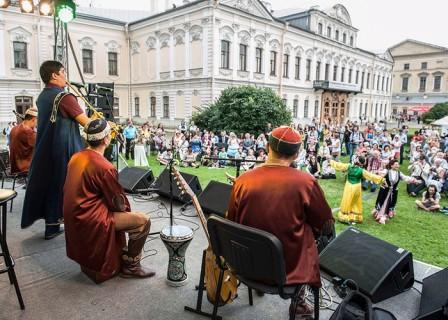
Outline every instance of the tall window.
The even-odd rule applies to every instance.
[[[118,117],[119,115],[119,97],[114,97],[113,102],[114,100],[113,105],[113,113],[114,117]]]
[[[328,64],[325,64],[325,73],[324,75],[325,81],[329,81],[330,64],[326,63]]]
[[[299,80],[300,78],[300,70],[301,58],[298,56],[296,56],[295,59],[295,79]]]
[[[86,73],[93,74],[93,51],[89,49],[84,49],[82,50],[83,68],[83,73]]]
[[[390,91],[389,90],[389,77],[387,77],[386,80],[386,92]]]
[[[137,116],[137,118],[140,114],[140,102],[139,97],[135,97],[134,100],[134,116]]]
[[[14,68],[28,69],[27,60],[27,44],[24,42],[20,42],[15,41],[13,42],[14,58]]]
[[[221,68],[228,69],[229,69],[230,57],[230,42],[225,40],[222,40],[221,43]]]
[[[352,76],[353,70],[351,69],[349,69],[348,78],[348,83],[352,83]]]
[[[380,77],[378,74],[377,79],[377,84],[376,89],[379,90],[380,90]]]
[[[294,99],[293,102],[293,118],[297,118],[298,116],[298,99]]]
[[[165,118],[169,118],[169,96],[163,96],[163,117]]]
[[[109,52],[108,55],[109,74],[109,75],[116,76],[118,75],[118,60],[117,53],[115,52]]]
[[[345,80],[345,67],[342,67],[341,70],[341,75],[340,79],[342,79],[339,81],[344,82]]]
[[[316,76],[315,80],[320,80],[321,64],[321,62],[319,61],[317,61],[316,66]]]
[[[357,84],[359,84],[359,70],[356,71],[355,82]]]
[[[309,100],[305,100],[304,103],[304,118],[307,118],[308,117],[309,105]]]
[[[327,27],[327,37],[331,38],[332,31],[331,27]]]
[[[288,74],[289,70],[289,56],[288,54],[284,54],[283,67],[283,76],[284,78],[288,78],[289,72]]]
[[[317,118],[319,114],[319,100],[315,100],[314,113],[314,117]]]
[[[339,41],[339,30],[336,30],[335,33],[335,40],[338,41]]]
[[[343,43],[345,44],[347,41],[347,37],[346,33],[343,33]]]
[[[401,91],[403,92],[407,92],[408,90],[409,79],[408,77],[404,77],[403,79],[402,77],[402,87]]]
[[[380,90],[384,91],[385,79],[384,75],[383,77],[382,75],[382,83],[381,87],[382,89]]]
[[[261,48],[256,48],[256,72],[258,73],[262,73],[262,57],[263,49]]]
[[[322,23],[319,23],[318,26],[318,32],[321,36],[323,33],[323,27]]]
[[[276,68],[277,52],[273,51],[271,51],[270,56],[270,74],[271,76],[275,76],[276,74]]]
[[[436,75],[438,76],[434,76],[434,91],[440,91],[441,87],[441,83],[442,77],[441,75]]]
[[[365,72],[363,70],[361,78],[361,86],[364,87]]]
[[[308,81],[310,80],[311,72],[311,59],[307,59],[306,64],[306,80]]]
[[[240,53],[239,66],[241,71],[246,71],[247,69],[247,45],[241,44],[240,45]]]
[[[426,68],[427,70],[427,62],[422,62],[421,65],[421,69],[425,70]]]
[[[336,65],[334,65],[333,70],[333,81],[337,81],[337,72],[338,66]]]
[[[405,64],[404,65],[404,70],[409,70],[410,69],[410,65],[411,64],[407,63]]]
[[[354,38],[352,35],[350,38],[350,46],[352,46],[353,48],[354,44]]]
[[[370,73],[367,74],[366,88],[369,89],[370,87]]]
[[[154,118],[156,117],[156,97],[152,96],[150,99],[150,116]]]
[[[419,90],[420,92],[424,92],[426,91],[426,87],[427,77],[425,76],[421,76],[420,79],[420,83]]]

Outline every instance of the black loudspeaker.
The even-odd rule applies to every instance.
[[[414,282],[414,274],[412,254],[405,250],[353,228],[350,227],[343,232],[330,243],[320,254],[320,268],[332,276],[337,276],[343,279],[351,279],[355,281],[359,287],[360,291],[369,297],[375,303],[379,302],[411,288]]]
[[[125,191],[132,193],[136,193],[143,192],[143,190],[150,188],[154,180],[154,177],[151,169],[144,169],[136,167],[125,167],[119,174],[119,182]]]
[[[204,212],[208,214],[216,214],[222,217],[224,217],[227,210],[232,188],[232,185],[227,184],[215,181],[210,181],[208,185],[198,197],[199,202]]]
[[[154,181],[153,187],[159,195],[169,198],[170,196],[170,174],[168,169],[164,169],[155,182]],[[200,183],[197,176],[182,172],[181,173],[182,176],[196,195],[199,195],[202,191]],[[182,192],[177,185],[176,181],[173,176],[172,181],[173,199],[180,202],[185,203],[189,202],[192,198],[187,194],[181,194]]]
[[[416,319],[421,320],[437,320],[448,319],[448,317],[443,318],[443,306],[448,303],[448,268],[447,268],[427,277],[423,281],[422,296],[420,304],[420,308],[419,315]]]

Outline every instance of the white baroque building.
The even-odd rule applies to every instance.
[[[362,118],[377,120],[389,117],[391,110],[391,78],[393,62],[389,54],[379,55],[357,48],[357,32],[345,7],[339,4],[323,11],[316,7],[306,10],[292,10],[272,11],[267,1],[251,0],[208,0],[186,1],[175,7],[165,0],[165,11],[155,5],[156,1],[152,0],[152,9],[159,11],[155,13],[79,8],[78,18],[69,24],[69,32],[85,81],[95,83],[115,82],[115,114],[123,119],[133,117],[168,124],[190,117],[197,108],[218,98],[221,91],[230,86],[251,85],[272,88],[281,96],[292,113],[295,122],[307,122],[314,118],[329,118],[336,122]],[[39,65],[44,61],[53,57],[54,41],[52,18],[20,13],[17,7],[0,9],[0,123],[14,120],[13,109],[20,112],[36,99],[42,87],[38,73]],[[71,81],[80,81],[74,58],[70,54],[69,73]]]

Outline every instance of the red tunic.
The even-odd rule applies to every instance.
[[[32,128],[27,126],[23,123],[22,123],[14,127],[13,127],[10,133],[10,157],[11,173],[15,173],[24,172],[28,171],[30,166],[34,150],[36,139],[36,132]]]
[[[333,219],[331,210],[326,201],[323,193],[315,178],[308,174],[286,166],[269,166],[265,165],[245,173],[236,180],[233,187],[228,210],[228,218],[239,223],[266,231],[276,236],[283,245],[283,249],[287,278],[287,284],[306,284],[320,285],[320,278],[318,254],[313,231],[319,232],[326,221]]]
[[[122,188],[118,182],[118,174],[114,166],[101,155],[94,151],[87,149],[73,155],[69,163],[64,188],[64,196],[63,209],[66,239],[67,256],[76,261],[83,267],[97,273],[99,279],[106,280],[113,276],[121,269],[121,251],[125,245],[125,232],[116,232],[113,216],[113,212],[130,212],[130,206]]]

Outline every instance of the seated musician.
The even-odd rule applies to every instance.
[[[310,175],[290,167],[291,163],[297,158],[302,137],[294,129],[285,126],[274,129],[269,137],[268,156],[266,163],[252,170],[246,172],[236,179],[231,194],[227,215],[228,219],[249,226],[263,230],[275,235],[283,243],[283,248],[287,278],[287,284],[307,284],[320,286],[319,260],[314,235],[320,232],[324,226],[332,225],[333,221],[332,212],[316,179]],[[304,290],[302,290],[299,303],[295,311],[297,315],[305,317],[313,315],[313,308],[306,303],[304,296]]]
[[[111,140],[109,123],[102,119],[96,119],[87,124],[85,129],[87,138],[88,148],[73,155],[68,165],[67,175],[64,187],[64,195],[63,208],[66,238],[67,256],[81,265],[81,270],[97,283],[103,282],[121,272],[121,276],[141,278],[154,276],[156,273],[140,264],[142,250],[149,232],[151,223],[148,216],[139,212],[132,212],[128,201],[118,181],[118,173],[114,166],[104,158],[104,152]],[[125,231],[130,237],[126,248],[126,242]]]
[[[38,111],[36,107],[32,107],[26,111],[24,120],[18,125],[12,128],[10,135],[10,142],[9,146],[10,152],[10,157],[11,173],[14,174],[28,171],[30,166],[34,150],[36,139],[36,133],[35,129],[37,125],[37,119]]]

